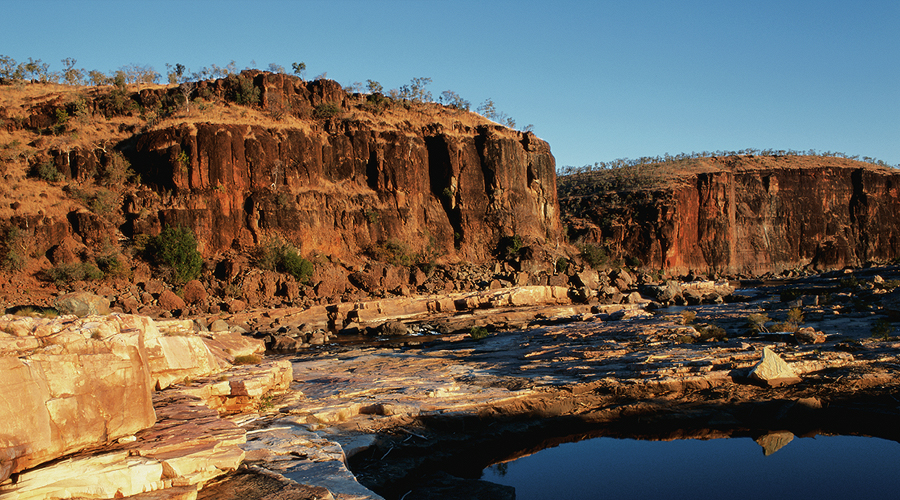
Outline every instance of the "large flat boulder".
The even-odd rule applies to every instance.
[[[225,364],[219,362],[202,337],[195,334],[192,327],[192,322],[179,320],[157,322],[145,321],[145,346],[154,387],[159,390],[164,389],[175,383],[220,372],[226,368]]]
[[[154,389],[163,389],[175,383],[218,374],[229,365],[224,351],[231,348],[238,352],[260,350],[259,342],[232,337],[203,338],[193,331],[192,322],[176,321],[158,323],[144,316],[111,314],[103,316],[45,318],[0,316],[0,402],[0,422],[0,482],[13,474],[89,447],[107,444],[152,426],[156,420],[152,399]],[[233,412],[244,410],[256,404],[263,393],[269,390],[283,390],[290,382],[290,366],[287,362],[239,376],[226,384],[221,394],[209,395],[206,399]],[[218,358],[213,351],[221,351]]]
[[[117,316],[75,318],[69,317],[52,320],[3,316],[0,320],[0,328],[7,337],[7,349],[0,356],[0,397],[4,402],[0,407],[0,481],[12,474],[75,451],[130,435],[153,424],[156,418],[151,398],[151,378],[143,343],[143,330]],[[9,337],[37,339],[38,346],[23,342],[16,344],[31,347],[13,351]]]

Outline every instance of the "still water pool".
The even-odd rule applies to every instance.
[[[900,443],[881,439],[849,436],[817,436],[813,438],[796,438],[789,434],[775,438],[783,447],[769,445],[768,457],[761,446],[751,438],[739,438],[704,440],[644,441],[630,439],[600,438],[565,444],[505,463],[493,465],[484,470],[481,479],[515,487],[517,500],[540,499],[642,499],[651,498],[680,499],[739,499],[782,498],[801,499],[900,498]]]

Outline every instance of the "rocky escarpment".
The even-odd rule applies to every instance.
[[[583,242],[601,244],[615,257],[637,259],[645,266],[678,274],[691,272],[759,275],[809,266],[817,270],[856,266],[869,262],[886,262],[897,258],[900,239],[900,171],[839,158],[735,156],[702,160],[701,166],[679,178],[657,181],[655,187],[561,196],[561,206],[574,230],[569,236],[580,236]]]
[[[140,131],[117,144],[141,178],[144,188],[124,196],[123,225],[90,229],[103,221],[85,221],[75,232],[110,234],[119,228],[126,237],[155,234],[167,225],[193,228],[206,255],[234,248],[244,251],[274,236],[289,240],[304,250],[344,259],[385,248],[402,248],[406,253],[482,262],[494,254],[501,237],[517,235],[530,244],[556,246],[560,237],[554,161],[547,143],[528,133],[514,131],[460,111],[449,112],[435,104],[422,103],[408,111],[409,119],[392,124],[367,111],[365,96],[346,94],[337,83],[324,80],[308,82],[284,75],[250,72],[241,76],[262,92],[259,109],[271,115],[281,109],[280,118],[254,124],[197,119]],[[107,149],[68,148],[52,152],[54,166],[68,178],[85,177],[110,161]],[[230,96],[234,93],[225,79],[215,82],[201,82],[198,94]],[[136,99],[147,109],[167,99],[166,90],[144,91]]]

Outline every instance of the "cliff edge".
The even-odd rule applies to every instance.
[[[688,166],[658,165],[645,167],[628,179],[610,180],[614,172],[582,173],[559,179],[561,204],[572,239],[604,247],[613,258],[625,259],[673,274],[686,274],[690,272],[754,276],[806,267],[818,271],[896,260],[900,241],[900,171],[844,158],[813,156],[776,156],[736,155],[693,160]]]

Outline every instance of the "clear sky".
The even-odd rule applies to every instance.
[[[642,156],[751,148],[832,151],[877,158],[895,166],[900,162],[900,0],[774,0],[646,1],[366,0],[228,1],[0,0],[0,53],[21,62],[29,57],[51,63],[50,71],[62,70],[62,58],[76,58],[76,67],[108,73],[128,64],[150,65],[164,76],[166,63],[181,63],[193,71],[212,64],[223,66],[234,60],[239,68],[306,62],[308,79],[323,73],[342,84],[376,79],[386,89],[399,88],[415,77],[429,77],[434,98],[450,89],[477,106],[489,98],[521,128],[532,123],[535,133],[550,143],[559,167]]]

